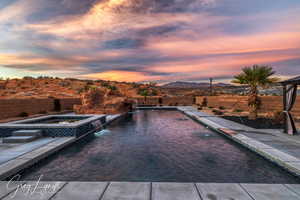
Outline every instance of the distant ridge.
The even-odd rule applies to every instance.
[[[173,82],[162,85],[161,87],[166,88],[206,88],[210,86],[210,84],[208,83],[203,83],[189,82],[179,81],[175,81],[177,82]],[[232,86],[234,85],[223,83],[217,83],[213,84],[213,86],[218,87],[227,87]]]

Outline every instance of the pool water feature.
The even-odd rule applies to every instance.
[[[23,180],[36,180],[42,175],[42,181],[136,181],[169,182],[208,182],[231,183],[300,183],[299,179],[293,176],[270,162],[219,134],[210,130],[177,111],[141,110],[111,123],[102,134],[92,134],[40,163],[24,171],[22,175]]]

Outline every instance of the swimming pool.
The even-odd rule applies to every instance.
[[[106,131],[89,136],[38,164],[24,171],[22,180],[37,180],[41,174],[43,181],[141,181],[164,182],[203,182],[236,183],[300,183],[298,179],[275,165],[222,136],[206,128],[178,111],[146,110],[141,110],[113,122]]]

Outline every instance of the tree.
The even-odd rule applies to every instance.
[[[238,74],[239,75],[234,76],[234,80],[231,82],[244,85],[248,85],[250,88],[248,101],[249,111],[249,119],[256,119],[257,117],[257,112],[259,108],[260,104],[260,99],[258,96],[258,88],[259,86],[264,87],[266,87],[273,83],[277,82],[279,79],[275,77],[270,77],[275,74],[275,71],[273,71],[272,67],[266,66],[253,65],[252,67],[245,67],[242,69],[242,73]]]
[[[149,96],[149,91],[146,89],[141,89],[138,93],[140,94],[138,95],[144,96],[144,104],[146,104],[147,96]]]

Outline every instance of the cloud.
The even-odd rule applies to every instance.
[[[138,82],[146,80],[153,80],[160,79],[160,77],[156,76],[149,76],[146,74],[142,72],[137,72],[119,71],[105,71],[107,72],[89,74],[83,75],[80,77],[87,78],[96,79],[100,79],[116,81],[125,81],[134,82]]]

